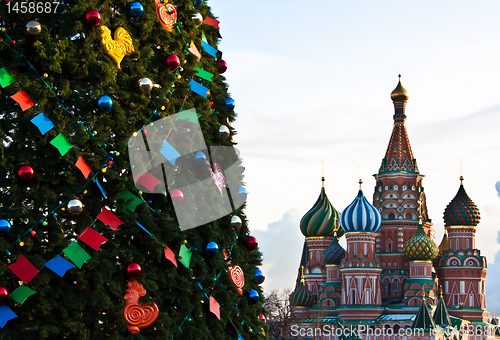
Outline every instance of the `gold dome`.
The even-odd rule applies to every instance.
[[[409,96],[407,90],[402,86],[401,81],[401,75],[399,75],[399,81],[397,86],[391,93],[391,98],[393,102],[406,102],[409,98]]]

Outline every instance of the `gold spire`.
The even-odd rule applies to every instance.
[[[304,284],[304,267],[302,264],[301,269],[301,284],[305,285]]]
[[[322,160],[322,179],[321,177],[322,183],[322,188],[324,188],[325,176],[324,178],[325,166],[325,162],[326,161]]]
[[[361,178],[358,183],[359,183],[359,190],[362,190],[362,184],[363,182]]]
[[[459,178],[461,182],[461,185],[463,185],[463,180],[464,180],[463,176],[459,176],[461,177]]]
[[[409,96],[407,90],[402,86],[401,81],[401,73],[397,76],[399,77],[399,81],[397,87],[393,90],[391,94],[391,98],[393,102],[406,102],[409,98]]]

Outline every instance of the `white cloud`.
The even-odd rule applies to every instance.
[[[280,220],[270,223],[267,230],[257,230],[252,233],[258,240],[260,250],[263,254],[264,262],[261,268],[266,278],[263,284],[264,291],[269,293],[273,290],[289,287],[293,290],[295,286],[295,282],[302,252],[304,238],[299,229],[299,224],[301,216],[296,209],[291,209],[284,214]]]

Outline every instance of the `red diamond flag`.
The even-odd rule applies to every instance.
[[[177,267],[177,262],[175,256],[175,255],[171,249],[167,246],[165,246],[165,251],[164,249],[165,257],[165,258],[169,260]]]
[[[139,183],[141,184],[145,187],[152,193],[155,187],[155,186],[161,183],[163,183],[162,182],[148,172],[145,172],[142,176],[138,176],[134,179]]]
[[[216,27],[218,30],[219,28],[219,23],[220,23],[219,21],[209,17],[208,17],[204,19],[204,24],[210,25]]]
[[[19,256],[16,262],[8,266],[8,268],[24,282],[27,284],[39,273],[38,269],[22,255]]]
[[[118,226],[124,223],[115,215],[107,208],[104,208],[101,212],[97,217],[100,221],[107,225],[109,225],[112,230],[115,231],[118,229]]]
[[[84,159],[80,156],[76,163],[75,164],[80,170],[86,179],[87,179],[91,171],[91,169],[87,164]]]
[[[209,306],[210,312],[212,312],[220,321],[220,306],[213,296],[210,296]]]
[[[105,243],[108,239],[103,236],[96,231],[89,227],[88,227],[78,236],[78,240],[79,239],[97,251],[98,251],[101,244]]]
[[[31,99],[29,95],[25,91],[21,91],[11,96],[11,98],[17,102],[20,106],[23,111],[27,110],[29,108],[34,105],[34,103]]]

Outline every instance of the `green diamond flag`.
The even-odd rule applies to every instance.
[[[192,254],[192,251],[189,249],[183,244],[180,249],[179,254],[180,259],[178,260],[187,268],[189,268]]]
[[[62,133],[59,134],[49,143],[56,147],[61,154],[61,156],[63,156],[73,147],[66,139]]]
[[[139,205],[144,202],[138,197],[134,195],[134,194],[127,190],[126,190],[119,194],[118,199],[125,199],[126,201],[126,208],[131,212],[135,212],[136,209],[138,205]],[[129,212],[125,212],[123,213],[127,213]]]
[[[4,88],[10,85],[16,81],[9,73],[5,67],[1,68],[0,69],[0,85]]]
[[[180,120],[186,120],[192,123],[198,124],[198,118],[202,116],[202,115],[195,112],[191,110],[179,110],[179,114],[178,112],[177,117]]]
[[[91,257],[76,241],[72,241],[67,248],[63,249],[63,251],[70,260],[71,260],[80,270],[85,261],[92,259],[91,258]]]
[[[212,78],[213,74],[206,71],[201,68],[197,67],[194,69],[197,71],[196,76],[197,76],[208,81],[212,82]]]
[[[16,302],[20,304],[23,304],[26,299],[36,293],[35,291],[29,288],[24,285],[21,285],[13,292],[9,295],[10,298]]]

